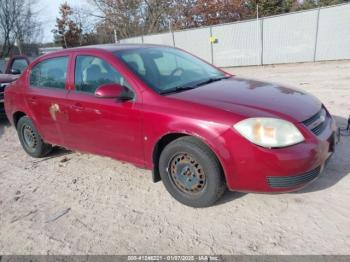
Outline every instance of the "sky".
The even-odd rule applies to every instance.
[[[55,28],[56,19],[59,15],[59,7],[62,3],[67,2],[71,7],[88,8],[92,7],[88,4],[88,0],[37,0],[37,2],[33,8],[38,13],[38,17],[42,24],[42,30],[43,30],[41,38],[41,42],[53,42],[53,35],[51,31]]]

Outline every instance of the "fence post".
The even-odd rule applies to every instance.
[[[213,47],[213,43],[211,40],[210,42],[211,52],[210,50],[211,54],[211,64],[214,64],[214,54]],[[209,38],[210,40],[213,35],[212,32],[212,26],[210,26],[210,34]]]
[[[142,34],[141,37],[142,44],[144,44],[144,36]]]
[[[319,23],[320,11],[320,7],[319,7],[317,12],[316,27],[315,40],[314,51],[313,58],[313,62],[317,61],[316,60],[317,50],[318,39]]]
[[[176,47],[175,40],[174,32],[172,30],[171,32],[172,36],[173,46]]]
[[[264,38],[263,34],[264,26],[264,18],[260,18],[260,35],[261,45],[260,60],[260,64],[263,65],[264,65],[264,58],[263,60],[264,54]]]

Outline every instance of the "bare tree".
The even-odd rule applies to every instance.
[[[15,39],[15,34],[14,29],[17,18],[19,14],[18,13],[24,3],[24,1],[22,0],[16,1],[8,0],[0,0],[0,28],[2,36],[2,48],[3,50],[1,55],[4,57],[8,56],[9,53],[13,47]]]
[[[32,4],[35,4],[35,1],[28,1],[24,7],[24,10],[21,11],[22,15],[21,15],[16,19],[15,26],[15,30],[17,47],[18,47],[21,53],[22,53],[22,49],[23,45],[27,44],[31,44],[36,41],[41,32],[41,24],[38,20],[37,17],[37,13],[33,12],[32,8]]]
[[[93,14],[94,15],[102,19],[105,26],[110,28],[113,32],[115,30],[119,38],[124,38],[144,34],[156,33],[169,30],[169,24],[176,23],[181,19],[177,19],[176,16],[181,15],[179,11],[188,6],[188,2],[192,2],[195,0],[90,0],[93,5],[97,7],[98,12]]]
[[[72,12],[71,19],[76,25],[80,30],[79,41],[80,45],[94,44],[96,41],[91,38],[96,38],[96,30],[100,25],[100,19],[97,18],[93,16],[91,16],[91,12],[88,8],[84,7],[76,7],[72,6]]]
[[[31,43],[35,38],[40,30],[40,24],[36,20],[35,14],[32,11],[31,5],[35,2],[32,0],[0,0],[0,31],[2,38],[0,38],[2,45],[2,51],[1,56],[4,57],[8,56],[15,45],[16,42],[21,51],[21,46],[25,43]]]
[[[96,6],[98,10],[98,13],[94,13],[93,15],[102,19],[105,28],[109,27],[108,28],[112,31],[116,30],[119,37],[123,38],[128,37],[142,33],[141,14],[140,8],[142,0],[91,0],[94,6]]]

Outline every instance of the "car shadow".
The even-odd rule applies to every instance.
[[[0,139],[1,137],[4,133],[5,132],[5,128],[10,126],[10,124],[8,120],[5,116],[1,117],[3,116],[0,116]]]
[[[246,195],[248,193],[239,192],[235,192],[227,190],[221,198],[214,204],[215,206],[220,205],[233,201],[242,197]]]
[[[54,146],[52,150],[43,160],[43,161],[46,160],[63,156],[73,154],[74,152],[70,150],[66,149],[62,147],[56,146]]]

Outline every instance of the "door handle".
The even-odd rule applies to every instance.
[[[72,109],[76,111],[83,111],[84,109],[84,107],[79,103],[77,103],[73,105],[72,104],[71,109]]]
[[[29,98],[29,103],[35,105],[37,104],[37,97],[33,96]]]

